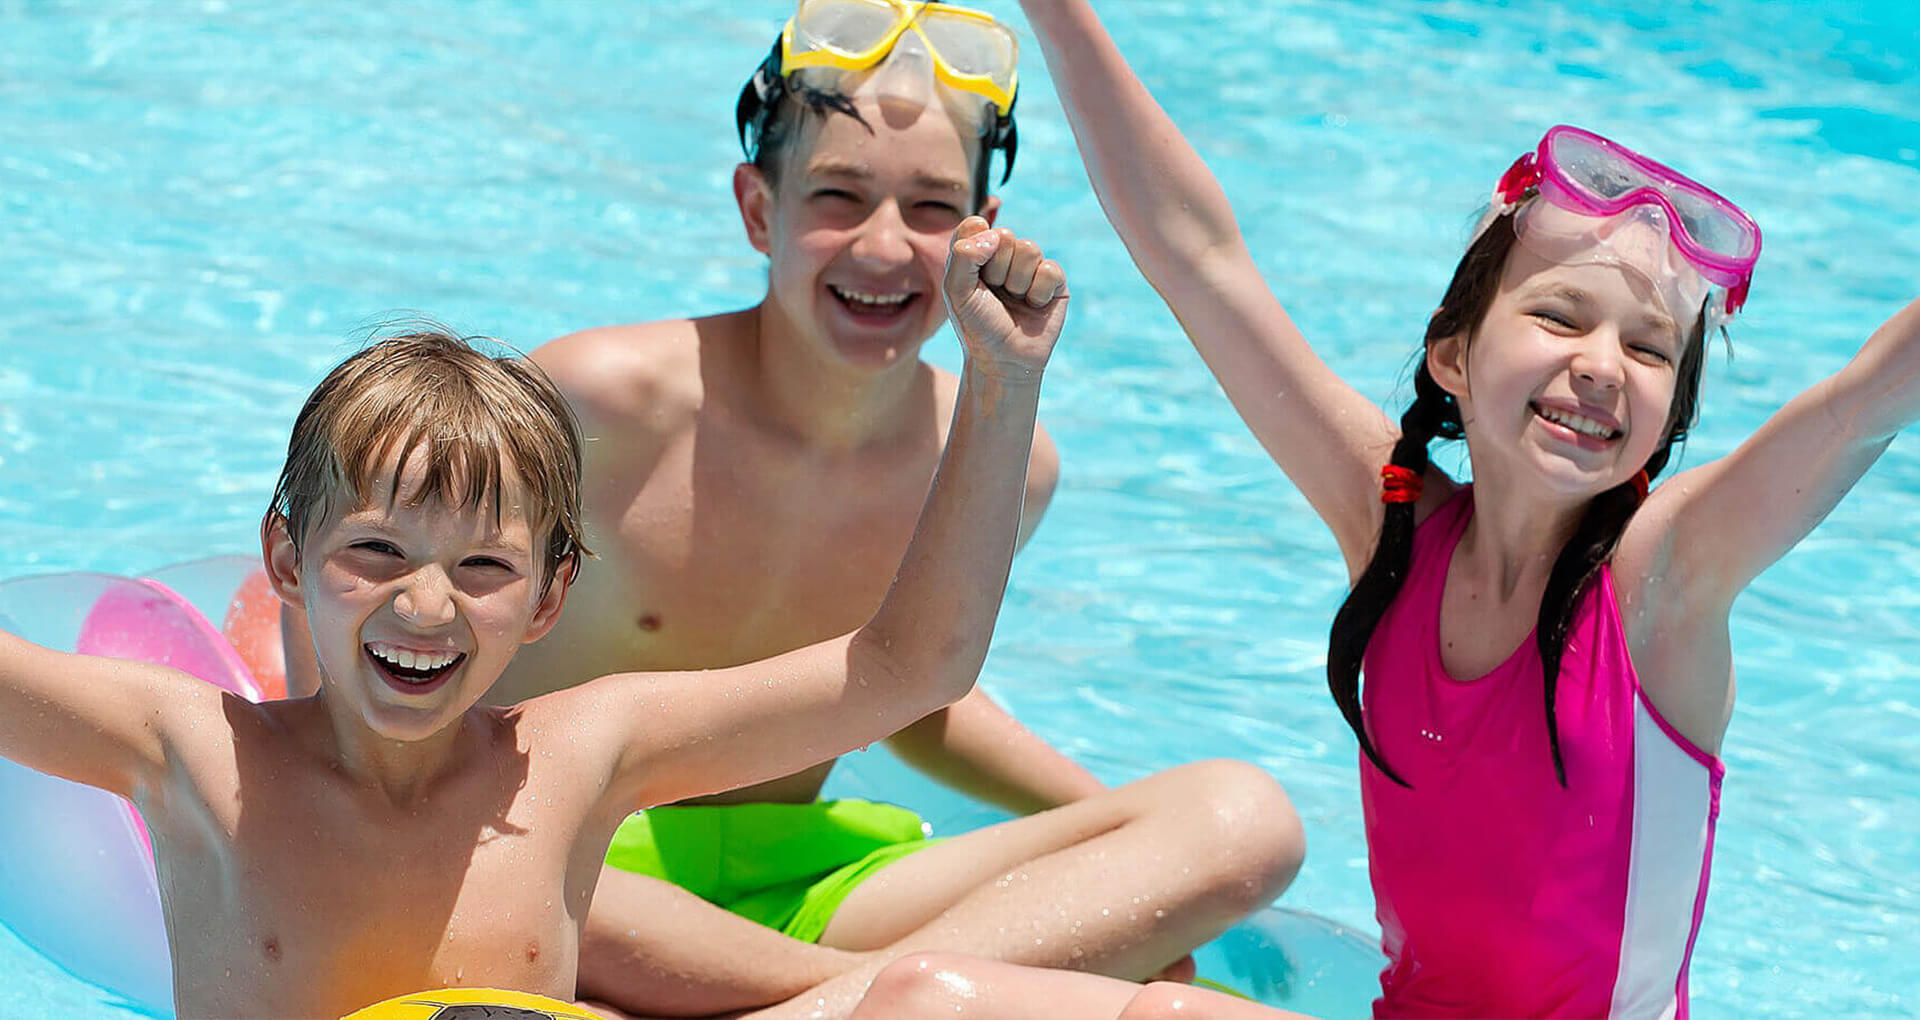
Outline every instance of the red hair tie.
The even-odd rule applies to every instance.
[[[1647,498],[1650,486],[1650,480],[1646,471],[1643,469],[1635,474],[1631,480],[1638,500],[1643,501]]]
[[[1383,482],[1381,500],[1388,504],[1418,502],[1422,491],[1422,475],[1410,468],[1389,464],[1382,467],[1380,472]]]

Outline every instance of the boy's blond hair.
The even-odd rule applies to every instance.
[[[460,509],[488,508],[498,522],[509,470],[522,483],[529,505],[522,510],[535,529],[547,528],[542,586],[549,585],[563,565],[585,554],[580,509],[581,441],[578,425],[564,397],[536,364],[516,354],[493,356],[441,328],[424,328],[376,341],[337,366],[314,390],[297,417],[265,523],[284,522],[297,551],[318,517],[333,509],[331,502],[348,494],[362,506],[375,503],[374,475],[397,455],[393,489],[410,458],[418,454],[428,459],[420,495]]]

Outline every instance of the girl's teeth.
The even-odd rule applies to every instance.
[[[1550,409],[1543,408],[1541,414],[1549,420],[1580,433],[1599,438],[1610,438],[1614,431],[1598,422],[1583,416],[1575,415]]]

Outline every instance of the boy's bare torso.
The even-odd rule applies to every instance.
[[[339,764],[324,710],[315,698],[253,706],[228,696],[200,729],[230,728],[233,740],[201,739],[181,748],[171,787],[142,798],[151,819],[175,959],[177,1004],[180,1017],[335,1017],[367,1003],[428,988],[481,983],[569,998],[573,995],[580,928],[619,809],[591,818],[604,785],[582,780],[607,764],[587,761],[571,741],[539,737],[541,710],[475,709],[467,715],[445,771],[426,787],[395,797]]]
[[[747,383],[754,371],[755,311],[611,328],[561,339],[535,353],[580,412],[587,443],[585,508],[596,558],[585,563],[562,619],[552,634],[522,651],[490,697],[502,705],[610,671],[710,668],[749,662],[851,630],[865,622],[882,599],[906,548],[946,438],[957,380],[943,371],[919,364],[907,400],[909,419],[904,440],[825,451],[764,415]],[[805,802],[818,795],[832,761],[795,775],[709,800]]]

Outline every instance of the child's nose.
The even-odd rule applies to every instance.
[[[863,263],[891,268],[912,260],[914,253],[909,237],[910,232],[904,221],[897,201],[889,199],[880,203],[862,225],[852,244],[851,252],[855,259]]]
[[[1618,335],[1614,330],[1602,327],[1591,332],[1575,354],[1572,369],[1576,377],[1592,385],[1608,389],[1617,389],[1625,382]]]
[[[422,628],[430,628],[450,623],[454,617],[453,593],[450,579],[438,566],[429,565],[411,573],[392,602],[396,613],[409,622]]]

